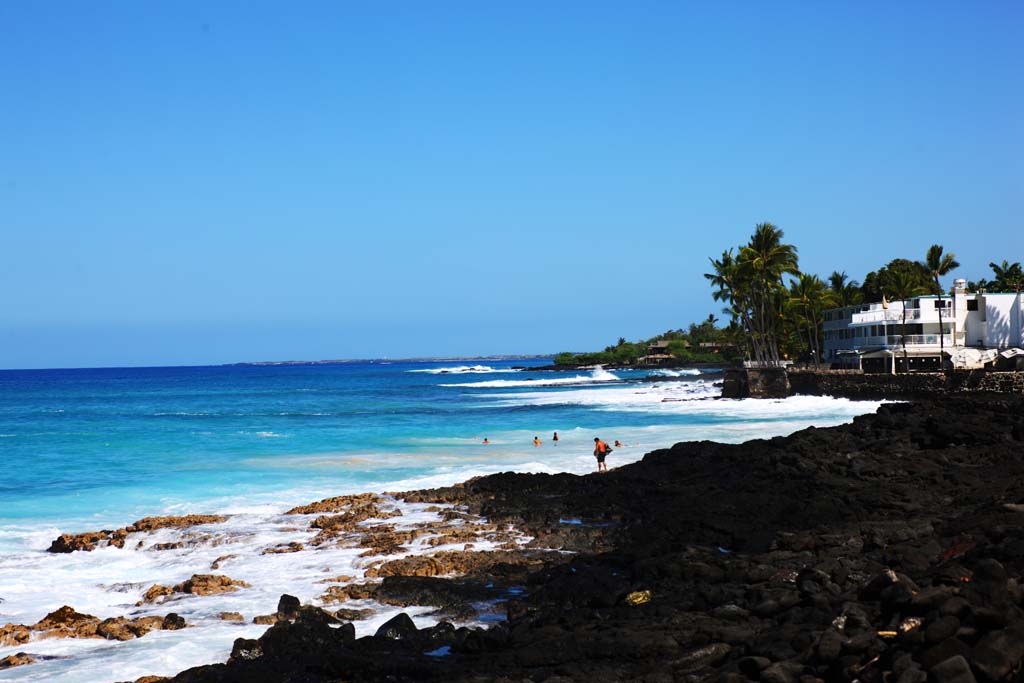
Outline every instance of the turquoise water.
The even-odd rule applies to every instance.
[[[664,421],[655,414],[614,415],[580,404],[533,405],[530,401],[502,402],[499,397],[507,391],[527,389],[532,378],[542,383],[571,379],[580,373],[512,372],[513,360],[487,363],[494,372],[420,372],[468,365],[464,363],[367,362],[342,364],[24,371],[0,372],[0,447],[6,470],[0,482],[0,523],[13,518],[108,517],[114,523],[118,514],[160,508],[172,500],[197,502],[214,498],[279,490],[293,486],[370,484],[406,479],[431,472],[440,457],[473,450],[484,436],[501,443],[518,432],[538,432],[546,441],[554,430],[594,429],[614,423],[642,426]],[[360,457],[333,467],[296,467],[296,458],[329,455]],[[479,388],[442,386],[490,380],[507,386]],[[532,389],[558,395],[568,388],[564,385]],[[645,373],[621,373],[622,379],[635,379]]]
[[[714,395],[718,370],[686,371],[675,377],[652,377],[649,371],[604,373],[513,371],[521,361],[471,362],[359,362],[338,364],[19,371],[0,371],[0,445],[5,471],[0,483],[0,524],[19,518],[53,522],[82,519],[121,525],[129,515],[155,513],[182,503],[200,508],[236,496],[254,496],[291,489],[376,487],[467,467],[467,472],[500,469],[516,459],[536,460],[528,445],[536,434],[548,445],[553,431],[563,432],[563,449],[571,444],[586,457],[592,433],[637,442],[642,446],[663,446],[684,438],[713,438],[719,425],[725,438],[745,419],[783,423],[794,418],[793,411],[745,416],[728,411],[686,409],[679,398],[701,400]],[[665,441],[651,441],[658,428],[668,431]],[[479,446],[485,436],[493,442],[489,448]]]

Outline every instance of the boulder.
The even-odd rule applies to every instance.
[[[16,667],[33,663],[36,661],[36,656],[22,652],[20,652],[1,658],[0,659],[0,670]]]

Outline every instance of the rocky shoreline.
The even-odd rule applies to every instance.
[[[600,476],[496,474],[451,487],[394,494],[398,500],[439,510],[443,532],[388,529],[386,501],[374,496],[328,499],[290,512],[310,515],[323,536],[360,529],[360,542],[378,555],[397,550],[418,534],[441,534],[437,552],[381,559],[359,580],[328,587],[316,607],[284,595],[276,612],[260,619],[271,626],[259,639],[238,639],[228,663],[189,669],[172,678],[139,679],[152,682],[449,680],[453,681],[751,681],[807,683],[814,681],[957,682],[1019,680],[1024,651],[1024,488],[1024,400],[1016,398],[959,398],[888,405],[847,425],[736,445],[707,442],[681,443]],[[361,618],[350,602],[432,606],[441,622],[421,630],[403,613],[358,640],[350,621]],[[478,531],[505,545],[486,553],[471,548]],[[455,627],[491,609],[491,628]],[[221,585],[210,577],[192,577],[205,587]]]

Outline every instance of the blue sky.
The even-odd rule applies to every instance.
[[[969,280],[988,275],[989,260],[1024,260],[1024,4],[1018,2],[682,3],[678,2],[436,3],[129,2],[0,2],[0,245],[3,251],[0,368],[214,363],[246,360],[548,352],[589,349],[678,327],[718,310],[702,277],[708,257],[745,240],[756,222],[770,220],[784,229],[808,272],[846,271],[856,279],[894,257],[920,258],[933,241],[956,253]]]

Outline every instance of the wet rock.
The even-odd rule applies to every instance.
[[[179,630],[186,627],[186,622],[184,618],[177,614],[172,612],[167,614],[163,619],[160,626],[161,630]]]
[[[97,636],[97,628],[101,619],[91,615],[79,613],[69,606],[64,605],[57,610],[46,615],[42,620],[31,626],[32,630],[45,632],[46,637],[69,638],[84,638]]]
[[[0,647],[16,646],[28,641],[30,637],[30,631],[29,627],[18,624],[7,624],[0,627]]]
[[[235,580],[223,575],[193,575],[191,578],[173,587],[174,592],[203,596],[235,591],[239,588],[251,587],[247,582]]]
[[[324,499],[320,501],[306,505],[298,506],[289,510],[284,514],[313,514],[336,513],[351,509],[358,509],[374,505],[379,505],[385,502],[384,497],[371,493],[341,496]]]
[[[2,670],[15,667],[34,663],[36,660],[36,656],[22,652],[20,652],[1,658],[0,659],[0,670]]]
[[[301,543],[297,542],[289,542],[291,543],[276,546],[264,549],[261,554],[263,555],[276,554],[284,554],[298,552],[303,550],[305,546]]]
[[[368,619],[376,613],[371,609],[350,609],[342,608],[334,611],[335,618],[339,620],[348,622]]]
[[[192,514],[181,516],[160,516],[143,518],[126,527],[125,531],[130,532],[153,531],[165,528],[186,528],[199,525],[221,523],[227,520],[227,516],[215,515],[200,515]]]
[[[221,565],[225,562],[230,559],[236,558],[238,556],[235,554],[229,554],[220,556],[213,561],[210,568],[211,570],[215,570],[219,569]]]
[[[123,548],[128,534],[135,532],[147,532],[165,528],[185,528],[198,525],[223,522],[227,517],[215,515],[187,515],[181,516],[149,517],[139,520],[128,526],[117,530],[106,530],[76,534],[63,534],[53,541],[47,551],[53,553],[69,553],[78,550],[87,552],[106,545]]]
[[[159,629],[163,621],[162,617],[147,617],[131,620],[124,617],[107,618],[98,624],[95,630],[95,634],[108,640],[118,640],[122,641],[129,640],[142,636],[154,629]]]
[[[406,613],[402,612],[383,624],[376,632],[375,636],[392,640],[410,640],[415,638],[418,634],[418,630],[412,620]]]
[[[143,598],[140,604],[145,603],[151,603],[156,601],[163,597],[170,595],[174,593],[174,588],[157,584],[152,586],[143,593]]]
[[[263,654],[259,640],[253,639],[239,638],[234,641],[229,660],[229,662],[245,661],[258,659]]]
[[[301,604],[298,598],[284,593],[279,600],[277,608],[277,614],[283,619],[293,619],[297,617]]]

